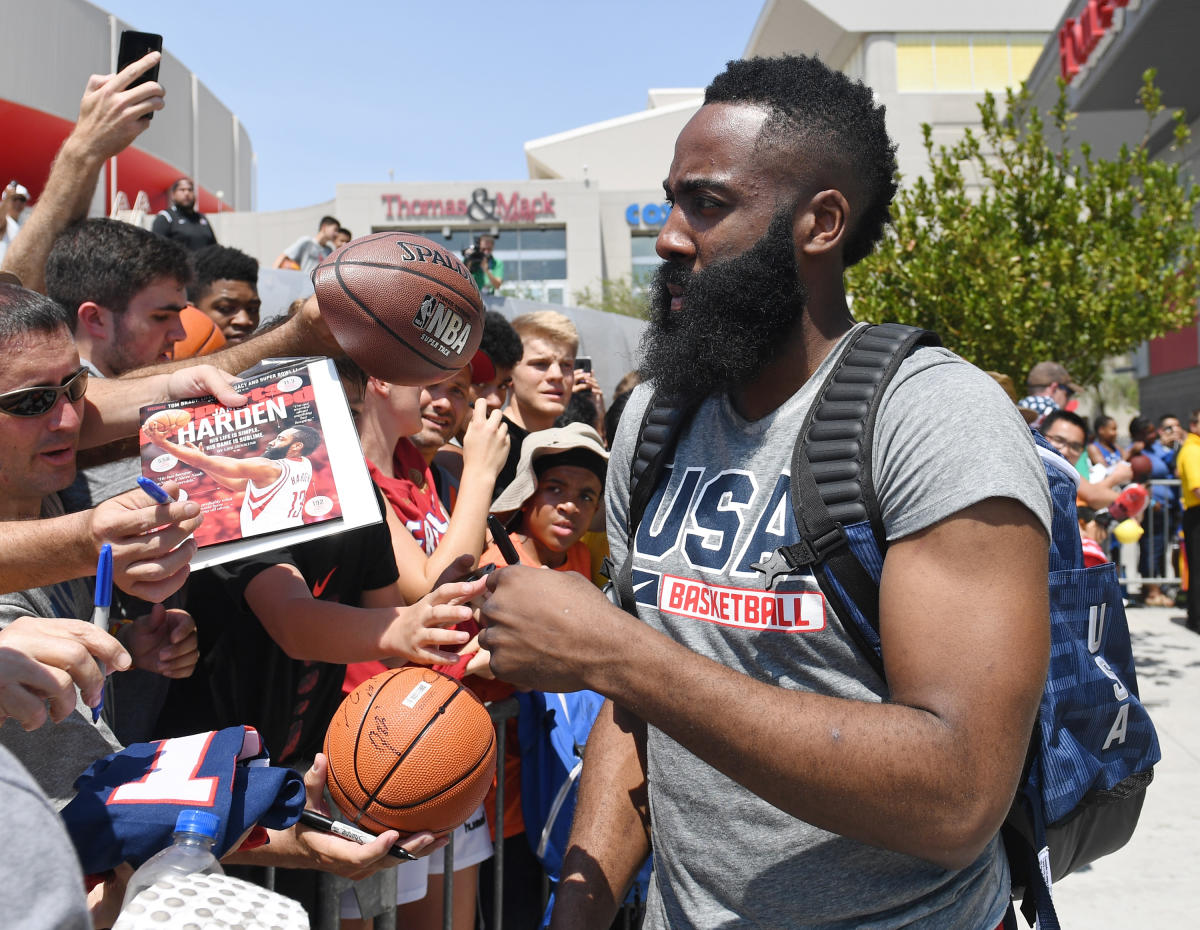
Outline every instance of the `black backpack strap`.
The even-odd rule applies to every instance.
[[[775,551],[767,561],[753,566],[769,575],[772,585],[777,577],[803,569],[812,570],[828,603],[846,622],[847,629],[865,656],[882,676],[879,640],[878,583],[852,550],[845,527],[864,523],[870,526],[880,558],[886,549],[886,536],[873,482],[872,448],[875,423],[885,390],[906,357],[917,345],[941,345],[932,332],[898,324],[887,323],[863,327],[852,335],[817,394],[799,431],[791,463],[791,490],[793,511],[801,540]]]
[[[607,558],[603,571],[612,583],[618,606],[630,613],[636,613],[636,605],[632,582],[632,556],[636,531],[652,495],[662,476],[663,470],[673,451],[683,427],[690,418],[696,406],[679,403],[655,394],[646,408],[639,430],[631,465],[628,524],[628,536],[625,559],[617,571]]]

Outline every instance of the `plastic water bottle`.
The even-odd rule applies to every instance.
[[[212,849],[220,823],[218,817],[206,811],[184,810],[179,813],[173,835],[173,844],[158,852],[137,869],[129,880],[122,907],[127,907],[139,893],[151,886],[162,877],[189,874],[225,874]]]

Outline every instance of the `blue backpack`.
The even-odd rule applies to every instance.
[[[1153,725],[1140,699],[1119,580],[1113,563],[1084,569],[1076,512],[1077,474],[1035,431],[1034,435],[1054,503],[1049,561],[1051,648],[1049,671],[1020,785],[1002,831],[1013,881],[1013,897],[1023,899],[1022,911],[1031,925],[1036,917],[1042,930],[1059,928],[1049,885],[1076,869],[1123,846],[1133,834],[1160,749]],[[874,425],[887,386],[905,358],[918,345],[941,345],[934,333],[890,323],[863,327],[851,336],[799,429],[791,464],[791,503],[801,538],[754,567],[770,578],[811,570],[828,602],[843,619],[862,653],[883,676],[879,631],[878,589],[887,541],[871,475]],[[633,612],[632,538],[692,409],[655,396],[643,417],[631,469],[629,554],[620,569],[610,575],[620,605]]]
[[[521,755],[521,802],[527,837],[551,882],[551,891],[543,922],[547,927],[554,900],[553,887],[559,880],[576,804],[584,746],[605,699],[596,692],[584,690],[570,693],[518,692],[518,733]],[[640,913],[646,899],[652,862],[646,861],[626,897],[624,907],[635,914]]]

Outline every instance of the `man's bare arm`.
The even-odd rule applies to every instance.
[[[45,188],[30,216],[4,257],[3,269],[18,274],[26,288],[44,293],[46,261],[56,236],[69,224],[87,216],[101,170],[106,160],[127,148],[151,123],[142,116],[163,108],[163,88],[156,82],[149,82],[130,88],[128,83],[160,62],[160,53],[152,52],[115,75],[92,75],[82,98],[77,123],[55,157]]]
[[[551,928],[610,928],[619,905],[650,851],[649,818],[645,762],[645,723],[606,700],[591,731],[585,751],[585,762],[568,849],[565,854]]]
[[[751,678],[691,651],[616,609],[581,578],[517,567],[502,569],[488,578],[492,594],[482,609],[489,624],[480,637],[497,678],[554,692],[584,687],[599,691],[667,734],[703,760],[780,809],[821,828],[880,847],[924,858],[947,868],[961,868],[973,861],[996,833],[1010,805],[1017,784],[1046,673],[1049,645],[1046,533],[1031,512],[1014,500],[991,498],[890,546],[881,583],[881,634],[890,699],[882,704],[783,689]]]
[[[275,461],[259,456],[244,459],[221,455],[210,455],[193,443],[176,443],[167,439],[165,431],[158,431],[155,435],[154,443],[187,465],[202,470],[228,491],[241,491],[250,480],[261,486],[278,480],[283,468]]]
[[[169,372],[129,379],[93,378],[89,380],[79,446],[83,450],[137,434],[140,424],[140,408],[152,404],[211,395],[224,405],[236,407],[246,404],[245,397],[233,391],[230,385],[235,379],[229,374],[210,365],[192,365]]]
[[[115,583],[125,591],[146,601],[158,602],[178,590],[188,575],[188,564],[196,545],[188,537],[201,522],[199,505],[191,501],[157,505],[140,488],[118,495],[90,510],[42,520],[0,522],[0,592],[23,590],[94,575],[100,546],[106,542],[113,544]],[[178,486],[167,484],[168,494],[178,495]]]
[[[244,342],[204,357],[203,361],[231,374],[236,374],[249,368],[266,358],[280,357],[331,356],[341,355],[341,350],[321,317],[316,297],[308,298],[302,310],[280,325],[255,334]],[[131,378],[173,372],[194,364],[195,360],[180,360],[158,364],[128,373],[122,378]]]

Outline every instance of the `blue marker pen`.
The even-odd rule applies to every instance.
[[[161,504],[173,502],[173,500],[158,484],[151,479],[145,476],[140,476],[136,479],[138,484],[156,503]]]
[[[92,622],[103,631],[108,632],[111,605],[113,564],[111,544],[104,543],[101,548],[97,566]],[[104,693],[102,688],[100,701],[92,710],[94,724],[98,721],[104,705]],[[106,677],[106,669],[101,661],[100,668],[102,677]]]

